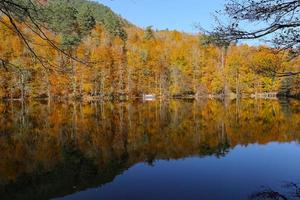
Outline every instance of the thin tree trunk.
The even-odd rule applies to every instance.
[[[20,79],[21,83],[21,101],[23,102],[25,98],[25,86],[24,75],[22,71],[21,73],[21,81]]]
[[[76,64],[73,63],[73,60],[72,62],[72,66],[73,64],[72,71],[72,77],[73,75],[72,79],[73,83],[72,81],[73,93],[73,98],[76,98],[77,94],[77,83],[76,68]]]
[[[240,98],[240,94],[239,79],[239,70],[237,67],[236,74],[236,93],[237,99]]]

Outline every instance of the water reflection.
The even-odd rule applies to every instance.
[[[251,197],[252,200],[266,199],[267,200],[283,200],[300,199],[300,189],[299,184],[298,184],[291,182],[290,183],[286,183],[282,185],[282,188],[284,192],[280,192],[276,191],[271,188],[263,188],[259,191],[252,194]]]
[[[272,142],[281,143],[299,142],[300,136],[300,102],[295,100],[287,101],[242,100],[237,102],[233,101],[225,106],[221,101],[210,101],[192,102],[178,101],[141,103],[137,102],[123,103],[96,102],[92,103],[56,103],[38,102],[22,104],[15,102],[0,103],[0,149],[1,153],[0,172],[0,199],[46,199],[65,196],[89,188],[96,188],[111,182],[119,175],[136,164],[145,162],[151,166],[160,160],[179,159],[189,157],[196,157],[205,158],[209,157],[220,158],[227,157],[228,153],[239,147],[247,148],[253,144],[259,144],[264,145]]]

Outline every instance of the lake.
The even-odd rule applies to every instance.
[[[152,200],[179,199],[204,200],[259,199],[300,199],[300,144],[300,100],[265,100],[243,99],[225,103],[215,100],[187,101],[180,100],[140,102],[121,102],[117,103],[105,102],[80,103],[72,102],[30,102],[23,104],[19,102],[0,102],[0,199],[53,199],[66,200],[89,199],[118,200],[141,199]]]

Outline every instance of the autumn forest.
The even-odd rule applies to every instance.
[[[214,200],[297,200],[300,196],[300,0],[84,0],[0,0],[0,199],[20,199],[39,200],[43,199],[72,200],[88,199],[131,200],[185,200],[207,199]]]
[[[260,45],[252,46],[246,44],[232,43],[226,45],[219,45],[211,41],[205,33],[193,34],[168,30],[157,31],[150,26],[143,29],[134,25],[115,14],[107,7],[97,3],[81,0],[64,1],[55,0],[42,2],[43,14],[47,19],[47,28],[43,29],[44,37],[36,34],[36,29],[21,21],[14,21],[6,16],[2,17],[0,27],[0,56],[3,67],[0,68],[0,98],[5,99],[81,99],[85,100],[100,99],[127,99],[140,97],[144,94],[153,94],[162,98],[197,98],[210,96],[215,97],[229,96],[234,97],[247,97],[265,93],[273,93],[283,96],[297,96],[300,92],[300,75],[286,76],[286,72],[299,71],[300,59],[290,59],[289,51],[279,51],[272,47]],[[27,39],[28,43],[24,43],[20,33]],[[16,32],[12,26],[16,26],[20,32]]]

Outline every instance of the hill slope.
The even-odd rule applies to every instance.
[[[112,16],[115,20],[118,20],[122,24],[126,26],[133,26],[128,21],[112,11],[110,8],[98,2],[86,0],[70,0],[70,3],[78,10],[80,10],[89,9],[96,21],[100,23],[108,20],[108,18]]]

